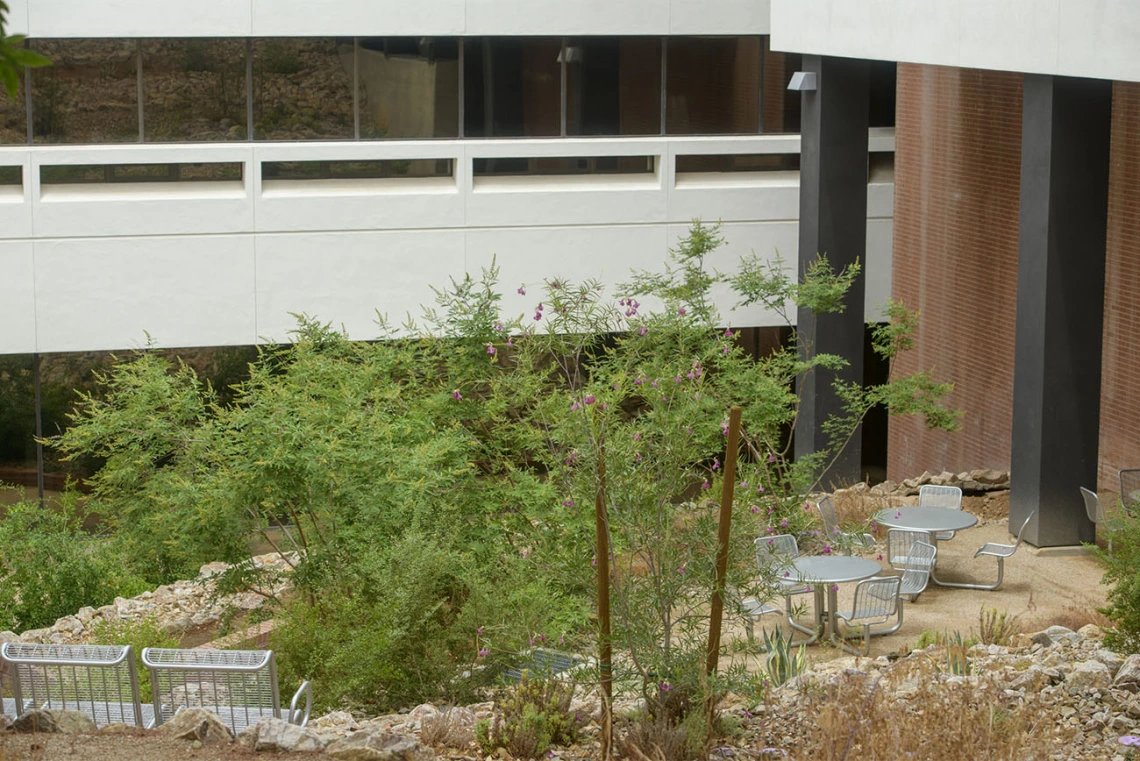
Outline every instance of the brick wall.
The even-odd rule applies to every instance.
[[[1103,337],[1101,409],[1099,456],[1099,485],[1101,492],[1118,492],[1117,472],[1122,467],[1140,467],[1140,84],[1116,82],[1114,86],[1106,269],[1105,318]]]
[[[889,431],[888,478],[896,479],[931,471],[1008,467],[1010,459],[1020,171],[1021,107],[1021,74],[899,64],[897,79],[893,295],[921,312],[917,349],[899,361],[898,370],[909,373],[920,367],[931,368],[937,378],[956,384],[949,403],[965,412],[962,431],[952,433],[928,432],[919,418],[892,418]]]

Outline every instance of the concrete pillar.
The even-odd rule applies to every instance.
[[[1019,245],[1011,465],[1010,528],[1014,531],[1034,509],[1039,514],[1026,530],[1025,540],[1037,546],[1062,546],[1094,541],[1094,525],[1087,519],[1078,487],[1096,488],[1097,476],[1101,359],[1112,94],[1112,81],[1025,74],[1024,82]]]
[[[822,252],[836,270],[857,262],[865,266],[866,255],[869,104],[869,63],[865,60],[804,55],[803,70],[817,74],[817,90],[802,92],[799,237],[799,262],[800,274]],[[843,313],[817,316],[801,308],[798,315],[798,331],[803,351],[841,355],[851,364],[838,375],[845,381],[862,383],[864,336],[864,281],[861,275],[847,294],[847,308]],[[832,388],[835,373],[822,371],[809,374],[799,380],[802,400],[795,436],[795,453],[798,458],[825,448],[830,444],[821,427],[824,421],[842,408]],[[861,436],[858,430],[833,467],[824,476],[823,485],[861,480]]]

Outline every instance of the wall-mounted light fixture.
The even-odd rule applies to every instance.
[[[808,72],[797,71],[793,75],[787,89],[794,91],[817,91],[817,76],[816,72]]]

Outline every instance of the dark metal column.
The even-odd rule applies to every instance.
[[[823,252],[836,270],[856,262],[865,264],[867,207],[869,104],[869,63],[864,60],[804,55],[803,70],[817,74],[817,90],[802,93],[799,234],[799,274]],[[849,366],[839,374],[843,381],[862,383],[864,339],[864,281],[861,275],[847,294],[847,308],[843,313],[818,316],[801,309],[798,315],[798,329],[801,345],[806,351],[840,355],[849,361]],[[830,444],[822,430],[823,421],[842,408],[832,388],[835,373],[820,371],[800,379],[802,401],[795,436],[795,453],[798,458],[825,448]],[[824,476],[823,484],[860,481],[861,432],[857,431],[835,464]]]
[[[1039,515],[1026,530],[1025,540],[1037,546],[1065,546],[1094,540],[1094,526],[1086,517],[1078,487],[1095,488],[1097,481],[1102,336],[1112,92],[1111,81],[1026,74],[1024,80],[1019,252],[1012,438],[1010,527],[1014,531],[1034,509]]]

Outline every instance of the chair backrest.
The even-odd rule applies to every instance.
[[[1131,515],[1140,507],[1140,468],[1124,469],[1119,470],[1120,494],[1121,504],[1126,514]]]
[[[1019,529],[1016,536],[1016,541],[1013,547],[1016,548],[1022,543],[1024,532],[1029,523],[1036,515],[1037,511],[1033,509],[1024,520]]]
[[[829,539],[837,539],[840,535],[837,514],[833,503],[829,496],[824,496],[817,504],[817,509],[821,517],[824,529],[825,536]]]
[[[757,566],[762,575],[774,575],[799,555],[798,544],[794,535],[788,534],[775,535],[757,538],[754,542]],[[765,581],[774,581],[770,577]]]
[[[150,672],[157,725],[163,723],[181,708],[200,707],[212,711],[237,734],[263,717],[281,718],[279,691],[273,651],[144,648],[142,658]]]
[[[917,594],[925,590],[929,582],[929,578],[936,561],[937,548],[931,544],[923,541],[915,541],[912,545],[905,562],[901,579],[900,592],[908,594]]]
[[[915,542],[931,542],[930,532],[917,530],[892,528],[888,530],[887,540],[888,550],[888,559],[891,564],[904,564],[910,551]]]
[[[920,487],[918,498],[918,507],[934,507],[954,509],[962,509],[962,491],[960,487],[954,486],[928,484]]]
[[[12,685],[17,711],[22,713],[25,706],[41,708],[75,710],[90,716],[97,726],[118,723],[145,727],[134,657],[130,646],[110,645],[64,645],[9,642],[0,647],[0,658],[10,666],[13,676]]]
[[[1084,487],[1079,487],[1086,509],[1087,517],[1091,522],[1099,524],[1103,522],[1103,512],[1097,494]]]
[[[895,575],[886,577],[874,577],[860,581],[856,586],[851,620],[864,619],[884,619],[895,614],[897,610],[901,579]]]

